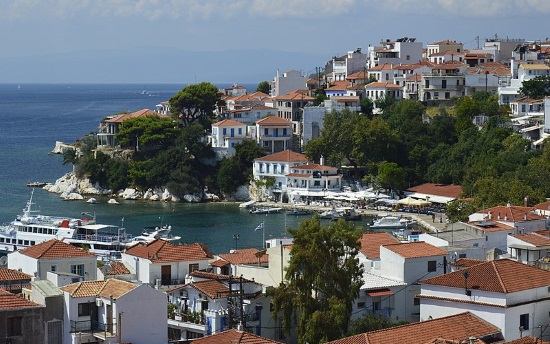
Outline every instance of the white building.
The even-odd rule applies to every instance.
[[[270,82],[270,97],[277,97],[288,93],[295,90],[303,90],[307,89],[306,82],[308,77],[300,75],[302,74],[295,70],[289,70],[285,72],[281,75],[277,69],[276,77]]]
[[[54,239],[8,254],[8,266],[12,269],[19,270],[36,278],[44,280],[48,278],[48,272],[58,275],[66,275],[71,284],[74,280],[81,281],[96,280],[97,276],[97,256],[93,254],[58,240]],[[60,278],[59,281],[68,279]]]
[[[286,189],[290,203],[306,202],[311,197],[323,198],[329,192],[339,192],[342,187],[342,174],[338,173],[338,168],[321,164],[313,164],[309,163],[304,165],[299,165],[290,167],[290,173],[286,174]]]
[[[196,270],[206,269],[214,257],[208,248],[202,244],[176,245],[164,240],[156,240],[146,244],[137,244],[127,249],[122,255],[122,262],[131,272],[136,274],[136,279],[142,283],[158,288],[164,286],[181,284],[189,273]]]
[[[445,273],[446,265],[446,257],[448,253],[444,250],[424,242],[412,242],[408,243],[387,244],[380,247],[380,270],[372,270],[373,273],[388,279],[405,283],[407,287],[402,287],[399,292],[394,295],[395,310],[392,313],[392,318],[402,320],[414,322],[419,320],[420,314],[420,304],[416,296],[420,291],[420,287],[418,281],[425,278],[432,277]]]
[[[513,234],[508,236],[507,241],[508,252],[511,258],[516,260],[522,263],[532,265],[540,259],[548,257],[550,252],[550,238],[537,232],[526,234]]]
[[[286,150],[292,148],[293,127],[298,122],[294,122],[275,116],[269,116],[256,121],[256,136],[255,134],[256,142],[267,152],[274,153]]]
[[[324,119],[326,112],[326,108],[322,105],[318,106],[308,106],[304,107],[303,111],[302,128],[302,148],[306,145],[308,141],[320,137],[323,127]]]
[[[274,178],[274,185],[269,190],[265,190],[268,194],[268,196],[274,197],[277,201],[282,201],[282,195],[287,192],[287,179],[286,175],[290,172],[292,167],[302,165],[309,162],[308,161],[307,157],[303,154],[288,150],[268,155],[254,160],[253,171],[254,180],[264,180],[267,178]]]
[[[90,281],[74,283],[61,288],[64,293],[65,312],[64,317],[64,344],[76,344],[92,342],[97,343],[121,343],[125,342],[137,344],[163,344],[167,342],[167,308],[166,295],[146,285],[139,285],[115,279],[111,279],[104,281]]]
[[[346,54],[342,56],[338,57],[334,56],[330,61],[328,61],[325,67],[325,74],[327,77],[329,83],[346,80],[348,76],[356,72],[365,70],[366,64],[366,55],[362,53],[360,47],[354,51],[350,51]]]
[[[541,334],[539,326],[545,326],[548,322],[550,307],[550,291],[548,287],[550,283],[550,272],[507,259],[502,259],[475,265],[440,276],[421,280],[420,306],[421,320],[434,319],[468,311],[501,329],[504,338],[508,341],[531,335],[537,337]]]
[[[388,64],[396,65],[401,64],[408,64],[420,61],[422,60],[422,50],[423,46],[422,42],[416,42],[415,38],[405,37],[392,41],[388,39],[380,44],[379,46],[368,46],[368,56],[367,67],[371,68],[379,65]]]
[[[246,124],[240,122],[232,119],[225,119],[223,120],[212,124],[212,133],[211,146],[214,148],[233,148],[236,144],[241,143],[244,139],[248,137],[247,132],[247,128]]]

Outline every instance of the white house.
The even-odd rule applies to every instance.
[[[423,79],[419,92],[419,99],[424,101],[442,99],[448,100],[454,97],[462,97],[465,93],[465,74],[468,66],[464,63],[458,62],[446,63],[434,65],[431,72],[421,74]]]
[[[146,285],[139,285],[116,279],[111,279],[103,281],[88,281],[71,284],[61,288],[64,293],[65,312],[64,317],[64,344],[76,344],[92,342],[99,343],[106,343],[163,344],[167,342],[167,303],[165,294]]]
[[[549,256],[550,250],[550,238],[537,232],[526,234],[516,234],[508,235],[507,241],[508,251],[511,258],[525,264],[533,265],[536,261]]]
[[[136,274],[136,279],[142,283],[157,287],[181,284],[189,273],[196,270],[205,269],[214,257],[208,248],[202,244],[176,245],[164,240],[156,240],[146,244],[142,243],[134,245],[122,253],[122,262],[131,272]]]
[[[385,64],[391,64],[395,65],[402,64],[408,64],[422,60],[422,54],[423,42],[416,42],[416,38],[402,37],[394,41],[387,39],[379,44],[378,46],[368,46],[367,67],[371,68],[372,67]]]
[[[281,75],[277,69],[276,75],[270,83],[270,97],[277,97],[288,93],[295,90],[302,90],[307,89],[306,83],[307,77],[301,75],[301,73],[295,70],[289,70],[285,72]]]
[[[233,148],[237,143],[241,143],[243,139],[247,138],[247,127],[244,123],[231,119],[226,119],[212,124],[212,135],[211,146],[214,148]]]
[[[420,287],[418,281],[425,278],[439,275],[445,273],[447,266],[446,261],[447,251],[424,242],[412,242],[408,243],[387,244],[380,247],[380,270],[372,270],[372,273],[384,277],[388,279],[405,283],[407,285],[401,288],[399,292],[392,296],[394,299],[395,309],[392,313],[392,318],[400,320],[411,321],[418,321],[420,314],[420,305],[419,300],[415,297],[420,291]]]
[[[254,160],[253,171],[254,180],[265,180],[268,178],[274,178],[274,185],[266,192],[280,202],[282,199],[282,195],[287,192],[287,181],[286,174],[290,173],[292,167],[302,165],[309,162],[307,158],[304,154],[299,153],[289,150],[284,150],[284,151],[264,156]]]
[[[58,275],[68,275],[70,283],[74,281],[89,280],[95,280],[97,277],[97,257],[93,254],[58,240],[54,239],[17,251],[11,252],[8,256],[8,265],[11,269],[15,269],[44,280],[48,278],[48,272]],[[58,281],[66,280],[61,277]],[[55,283],[59,286],[63,285]]]
[[[550,271],[544,270],[508,259],[500,259],[470,266],[441,276],[421,280],[420,306],[421,320],[434,319],[468,311],[481,318],[486,320],[500,329],[506,340],[511,340],[530,335],[536,337],[541,334],[539,326],[545,326],[548,322],[550,307]]]
[[[366,55],[362,53],[360,47],[354,51],[350,51],[346,54],[338,57],[334,56],[330,61],[328,61],[325,67],[325,74],[327,77],[329,82],[340,81],[344,80],[350,75],[356,72],[364,70],[366,63]]]
[[[267,152],[274,153],[290,149],[292,145],[293,127],[294,122],[275,116],[269,116],[256,121],[256,142]]]
[[[240,267],[244,265],[253,265],[259,267],[267,267],[268,263],[268,255],[255,248],[249,248],[245,249],[241,249],[233,250],[229,253],[222,253],[218,255],[218,260],[212,263],[212,266],[218,267],[218,272],[222,274],[236,276],[240,276],[244,275],[240,271]]]
[[[289,173],[285,175],[286,179],[286,188],[290,202],[295,203],[301,201],[306,201],[311,197],[323,197],[327,195],[327,192],[339,192],[342,187],[342,174],[338,173],[338,168],[321,164],[315,164],[309,163],[302,165],[292,166]]]

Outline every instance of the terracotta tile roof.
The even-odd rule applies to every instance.
[[[227,280],[231,277],[228,275],[218,274],[210,272],[198,270],[196,270],[192,272],[191,271],[190,276],[195,277],[205,278],[221,280]],[[224,260],[219,260],[222,261]]]
[[[219,259],[215,261],[210,263],[211,266],[216,267],[223,267],[229,265],[229,262],[226,261],[222,259]]]
[[[254,248],[245,249],[237,250],[232,253],[219,254],[219,257],[227,261],[233,265],[249,264],[268,263],[268,254],[263,254],[258,258],[256,254],[261,251]]]
[[[56,239],[53,239],[48,241],[37,244],[21,250],[19,251],[20,253],[31,257],[36,259],[45,258],[65,258],[88,257],[96,257],[94,254],[90,253],[66,243],[63,242]]]
[[[16,270],[3,267],[0,267],[0,285],[2,283],[1,282],[10,281],[31,280],[33,276],[27,274]]]
[[[340,339],[326,343],[335,344],[386,344],[390,343],[411,344],[427,343],[438,337],[451,338],[462,341],[472,337],[480,338],[501,333],[498,328],[470,313],[466,312],[450,316],[390,328],[382,330],[374,331]]]
[[[114,261],[109,263],[110,268],[106,275],[119,275],[130,274],[130,272],[126,266],[121,262],[116,262]]]
[[[324,165],[316,164],[310,163],[312,164],[301,165],[290,167],[293,169],[312,170],[321,170],[334,169],[335,167]]]
[[[224,120],[217,122],[211,125],[214,126],[222,127],[225,126],[246,126],[246,125],[242,123],[232,119],[224,119]]]
[[[147,244],[141,243],[133,246],[126,250],[126,254],[148,259],[153,263],[159,263],[185,261],[197,261],[210,259],[214,257],[211,252],[205,245],[197,243],[186,245],[176,245],[164,240],[155,240]]]
[[[361,245],[360,251],[369,259],[380,258],[380,246],[399,243],[398,239],[386,232],[368,232],[363,234],[359,241]]]
[[[169,118],[169,116],[157,113],[158,112],[151,110],[147,109],[143,109],[129,114],[124,114],[111,119],[105,121],[105,122],[114,123],[121,123],[126,120],[132,118],[142,117],[149,116],[155,116],[161,118]]]
[[[384,64],[372,67],[367,70],[370,71],[376,71],[387,70],[391,70],[393,68],[392,64],[386,63],[384,63]]]
[[[349,81],[336,81],[332,83],[331,84],[328,88],[325,89],[325,91],[342,90],[346,90],[350,83]]]
[[[5,290],[0,289],[0,311],[8,311],[16,309],[27,308],[44,307],[44,306],[30,301],[26,299],[13,294]]]
[[[334,96],[330,99],[333,100],[337,102],[359,102],[359,96]],[[360,88],[362,89],[363,87],[361,86]]]
[[[255,159],[257,161],[266,161],[287,162],[307,162],[309,161],[306,155],[296,152],[289,150],[286,150],[279,152],[268,155]]]
[[[465,66],[465,63],[458,62],[454,61],[447,61],[446,63],[440,64],[435,64],[433,67],[433,69],[438,70],[449,70],[458,69],[463,66]]]
[[[193,343],[202,344],[228,344],[232,343],[247,344],[268,344],[272,343],[277,344],[277,343],[281,344],[281,342],[274,341],[248,332],[235,330],[236,329],[231,329],[226,331],[212,335],[196,339],[193,340]]]
[[[60,288],[61,290],[70,294],[73,298],[90,297],[98,297],[111,298],[116,299],[125,294],[138,287],[138,285],[125,281],[113,278],[101,281],[86,281],[74,283]]]
[[[534,99],[527,97],[521,97],[513,100],[509,102],[511,103],[542,103],[543,101],[543,99]]]
[[[436,256],[443,256],[448,254],[448,252],[442,249],[428,243],[421,241],[416,242],[392,244],[383,245],[384,247],[401,256],[405,258],[414,258]]]
[[[550,341],[547,341],[540,338],[538,338],[531,336],[526,336],[515,340],[499,342],[499,344],[550,344]]]
[[[263,125],[290,125],[293,123],[292,122],[280,117],[276,116],[267,116],[257,121],[256,120],[256,124]]]
[[[275,100],[287,100],[306,101],[310,101],[314,100],[314,98],[308,95],[309,90],[297,90],[286,93],[288,94],[278,96],[273,98]]]
[[[550,211],[550,201],[545,201],[547,202],[540,203],[535,205],[534,208],[545,211]]]
[[[311,174],[299,173],[288,173],[290,174],[286,174],[285,177],[294,177],[303,178],[307,178],[311,177]]]
[[[440,56],[449,55],[453,55],[457,56],[464,55],[464,53],[459,53],[453,50],[444,50],[446,51],[442,51],[435,53],[434,53],[429,56]]]
[[[518,234],[510,235],[515,238],[523,241],[536,247],[550,246],[550,238],[541,235],[536,233],[531,233],[527,234]]]
[[[514,229],[514,227],[495,221],[471,221],[473,222],[468,222],[468,225],[472,226],[481,230],[488,233],[492,232],[505,231],[509,231]]]
[[[427,183],[419,185],[407,189],[404,191],[422,193],[430,195],[434,195],[446,197],[458,198],[462,195],[463,191],[461,185],[449,185],[430,183]]]
[[[427,279],[420,281],[421,283],[459,288],[465,288],[465,284],[469,288],[501,293],[509,293],[533,289],[550,285],[550,271],[544,270],[509,259],[500,259],[479,264],[443,275]],[[464,272],[468,271],[468,277],[465,282]]]
[[[476,213],[480,213],[487,214],[487,220],[498,220],[500,216],[500,221],[515,222],[519,222],[537,220],[544,219],[544,217],[538,215],[533,212],[534,208],[533,207],[513,206],[495,206],[495,207],[484,209]]]
[[[469,258],[459,258],[459,259],[451,263],[452,266],[461,267],[468,267],[476,265],[482,263],[487,262],[484,260]]]
[[[368,76],[366,72],[362,71],[358,71],[358,72],[353,73],[349,75],[348,76],[346,79],[351,80],[367,80],[368,78]]]
[[[435,42],[429,45],[458,45],[463,44],[460,42],[452,41],[448,39],[447,40],[439,41],[440,42]]]
[[[364,87],[369,88],[383,88],[396,89],[400,89],[403,87],[396,84],[388,82],[373,82],[368,84]]]
[[[188,285],[196,289],[203,294],[207,295],[211,299],[227,298],[227,293],[228,295],[229,290],[228,286],[216,280],[205,280],[201,281],[193,282]]]

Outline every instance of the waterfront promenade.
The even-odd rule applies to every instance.
[[[391,213],[393,215],[406,218],[411,218],[417,221],[418,225],[428,232],[434,233],[445,230],[447,226],[447,219],[444,213],[436,213],[435,218],[430,214],[386,210],[368,209],[357,208],[356,212],[360,214],[376,217],[378,215]],[[255,204],[258,206],[283,207],[284,211],[294,209],[292,208],[305,209],[320,212],[330,209],[332,207],[319,205],[305,205],[301,204],[296,206],[289,204],[270,202],[259,202]]]

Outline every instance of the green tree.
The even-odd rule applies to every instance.
[[[382,111],[386,108],[392,105],[397,102],[396,101],[395,99],[390,93],[386,93],[385,96],[376,100],[375,100],[374,104],[375,104],[377,108],[381,109]]]
[[[217,174],[217,184],[220,190],[221,191],[227,194],[231,194],[235,192],[239,186],[244,185],[246,181],[246,179],[241,171],[239,161],[234,157],[230,157],[232,158],[223,159],[220,163]]]
[[[184,126],[196,122],[200,123],[203,129],[208,129],[214,118],[214,110],[216,105],[220,99],[220,95],[216,86],[208,82],[201,82],[201,83],[189,85],[184,88],[170,98],[169,102],[171,110],[173,116],[179,119]]]
[[[383,187],[387,189],[400,191],[404,190],[407,184],[406,174],[403,168],[398,166],[395,162],[388,162],[384,161],[379,165],[378,172],[377,180],[379,184]]]
[[[540,75],[530,80],[523,81],[522,85],[519,90],[519,93],[524,96],[528,97],[532,99],[542,99],[547,96],[550,96],[550,76],[546,75],[544,76]]]
[[[398,323],[393,323],[391,319],[374,313],[367,313],[362,317],[351,322],[349,331],[347,336],[350,336],[367,332],[389,328],[400,325],[406,324],[408,322],[402,321]]]
[[[372,117],[373,113],[374,105],[373,101],[369,98],[368,97],[364,97],[360,102],[361,112],[369,117],[369,118]]]
[[[360,287],[362,283],[361,277],[363,272],[357,257],[360,247],[359,239],[362,234],[361,229],[354,228],[353,224],[340,221],[332,223],[328,226],[322,226],[318,217],[302,221],[298,229],[288,229],[294,239],[291,251],[291,258],[285,275],[288,282],[281,285],[270,292],[274,306],[272,314],[276,317],[282,317],[283,328],[288,332],[293,322],[293,314],[298,315],[298,342],[302,344],[307,343],[319,343],[337,339],[345,336],[347,332],[353,301],[359,294]]]
[[[256,92],[260,92],[264,93],[268,95],[270,94],[270,85],[268,81],[261,81],[258,85],[256,89]]]
[[[122,121],[119,127],[119,131],[115,136],[122,147],[139,147],[139,149],[144,151],[151,150],[156,150],[167,147],[172,145],[178,133],[175,122],[171,118],[165,117],[161,117],[154,115],[132,118]]]

